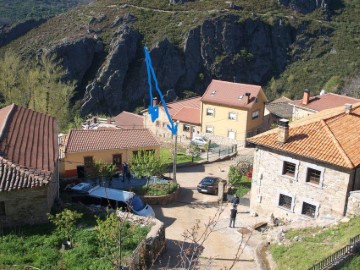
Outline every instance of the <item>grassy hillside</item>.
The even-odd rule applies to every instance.
[[[333,0],[331,21],[323,20],[323,15],[321,11],[316,11],[307,15],[300,14],[278,5],[274,0],[253,1],[245,0],[238,0],[232,1],[238,6],[238,10],[230,9],[224,0],[197,0],[181,5],[169,5],[169,0],[156,0],[152,1],[144,0],[103,0],[94,2],[89,5],[78,7],[51,19],[46,23],[10,44],[5,49],[10,48],[24,53],[28,53],[44,47],[53,45],[61,41],[74,39],[86,35],[94,35],[94,33],[107,44],[117,28],[111,26],[115,19],[129,13],[136,17],[133,27],[139,30],[144,36],[143,43],[150,47],[160,40],[167,38],[182,49],[186,33],[192,28],[202,23],[204,19],[233,14],[239,15],[242,21],[248,18],[258,18],[271,25],[279,18],[285,23],[290,23],[296,30],[297,39],[293,47],[289,48],[289,60],[287,69],[278,78],[272,78],[265,87],[266,92],[270,99],[283,95],[293,98],[299,98],[304,88],[308,88],[314,93],[319,93],[321,89],[336,92],[341,88],[345,80],[360,73],[360,17],[360,0]],[[94,19],[93,24],[88,23]]]
[[[15,23],[23,21],[30,19],[34,19],[50,17],[60,13],[64,12],[69,9],[83,3],[89,3],[91,0],[0,0],[0,23]]]

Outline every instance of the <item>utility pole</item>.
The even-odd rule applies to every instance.
[[[177,146],[178,132],[176,132],[175,137],[174,148],[174,152],[173,169],[173,179],[176,183],[177,182],[176,177],[176,171],[177,155]],[[176,130],[178,127],[179,121],[177,119],[176,124]]]

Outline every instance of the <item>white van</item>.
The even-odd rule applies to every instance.
[[[91,204],[108,206],[109,204],[113,208],[125,208],[130,210],[134,213],[141,216],[148,216],[155,217],[155,214],[151,206],[143,202],[139,196],[132,192],[102,187],[98,185],[94,185],[89,183],[80,183],[70,188],[73,192],[77,193],[82,196],[73,197],[75,200],[83,202],[85,204]]]

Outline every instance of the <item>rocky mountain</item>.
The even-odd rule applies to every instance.
[[[342,28],[336,26],[347,11],[336,12],[336,7],[328,0],[299,1],[295,0],[279,0],[278,5],[271,4],[268,8],[247,6],[245,1],[170,1],[163,5],[145,6],[141,0],[131,2],[107,0],[90,4],[49,20],[20,38],[8,31],[7,35],[15,40],[1,49],[15,48],[26,56],[41,52],[55,53],[67,71],[67,75],[64,79],[77,81],[78,89],[77,98],[81,100],[81,115],[97,113],[115,115],[124,110],[133,110],[139,106],[147,106],[149,100],[146,70],[143,51],[144,45],[148,46],[160,87],[169,100],[182,96],[186,89],[201,95],[212,78],[263,85],[268,96],[272,98],[282,93],[292,97],[301,92],[305,83],[300,79],[304,76],[308,78],[310,83],[317,86],[317,90],[335,75],[350,76],[350,72],[344,70],[337,72],[337,67],[345,64],[336,62],[335,68],[315,72],[321,76],[312,78],[313,66],[316,62],[320,69],[331,57],[337,61],[352,61],[347,52],[341,55],[334,51],[338,45],[338,33]],[[353,71],[359,72],[360,66],[358,60],[352,60]],[[332,22],[333,18],[337,18],[337,24]],[[303,69],[298,67],[303,61]]]

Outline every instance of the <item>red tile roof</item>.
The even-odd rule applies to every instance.
[[[294,106],[310,109],[318,112],[324,110],[333,108],[341,106],[345,104],[353,104],[359,102],[360,102],[360,99],[358,99],[346,96],[334,94],[332,93],[328,93],[326,94],[310,97],[309,102],[307,105],[302,104],[303,100],[303,99],[299,100],[295,100],[290,104],[296,105]]]
[[[178,112],[172,116],[173,120],[179,120],[179,121],[191,124],[197,125],[201,125],[200,118],[200,109],[194,108],[185,107],[181,109]]]
[[[248,139],[249,142],[262,146],[297,155],[306,157],[351,169],[360,166],[360,103],[355,103],[350,114],[346,114],[343,107],[332,109],[322,111],[313,115],[294,122],[290,124],[289,133],[289,138],[287,142],[283,144],[277,143],[277,135],[278,129],[274,129],[267,132]]]
[[[212,80],[201,99],[202,102],[238,108],[250,108],[255,102],[256,98],[261,90],[261,86],[255,85],[236,83],[224,81],[216,80]],[[250,93],[249,103],[247,103],[247,98],[245,95],[246,93]]]
[[[119,126],[120,128],[127,129],[136,129],[143,128],[144,126],[144,117],[139,115],[135,114],[125,111],[123,111],[112,119],[115,121],[115,125]]]
[[[200,112],[201,104],[200,99],[201,101],[201,97],[193,97],[195,98],[184,99],[186,100],[177,101],[170,103],[167,104],[167,106],[170,116],[172,117],[178,113],[178,112],[184,108],[188,108],[197,109],[199,110],[199,118],[200,116]]]
[[[160,144],[153,134],[147,129],[103,129],[99,130],[71,130],[67,138],[65,152],[69,153],[95,151],[115,149],[123,149],[138,148],[152,146],[156,146],[160,145]]]
[[[13,104],[1,109],[0,110],[0,178],[0,191],[8,191],[16,189],[41,186],[48,183],[55,168],[58,156],[57,133],[55,118],[45,114],[36,112]]]

